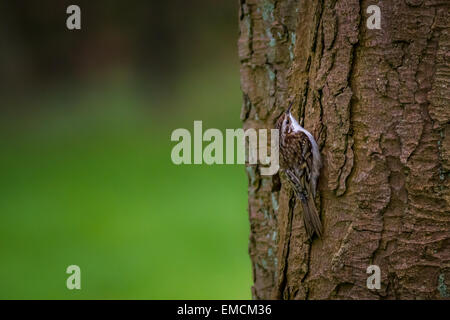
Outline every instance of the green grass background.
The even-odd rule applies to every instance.
[[[171,94],[161,97],[136,85],[137,81],[120,72],[105,79],[94,79],[87,84],[61,84],[52,88],[40,89],[7,102],[11,111],[0,119],[0,299],[246,299],[251,297],[251,267],[248,252],[247,180],[243,166],[239,165],[174,165],[169,157],[175,142],[170,141],[171,132],[178,127],[193,130],[193,120],[203,120],[203,128],[241,128],[239,117],[241,102],[238,68],[216,65],[184,76],[174,83]],[[66,287],[66,268],[73,263],[81,267],[82,290],[69,291]]]

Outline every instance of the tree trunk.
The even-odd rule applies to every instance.
[[[294,100],[294,114],[303,126],[314,135],[320,146],[323,162],[316,201],[324,227],[324,237],[309,242],[303,225],[301,205],[296,201],[283,175],[261,176],[258,166],[246,166],[249,179],[249,213],[251,230],[249,250],[253,265],[254,283],[252,290],[254,299],[441,299],[450,297],[450,92],[450,28],[448,0],[393,0],[387,1],[325,0],[240,0],[240,24],[239,55],[241,63],[241,84],[244,100],[241,116],[245,128],[273,128],[277,118],[287,107],[288,101]],[[369,289],[366,282],[368,265],[378,265],[381,271],[381,289]],[[381,29],[369,29],[367,7],[376,4],[381,10]]]

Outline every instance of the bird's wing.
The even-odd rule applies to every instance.
[[[312,148],[311,144],[307,136],[304,133],[298,132],[296,134],[289,137],[291,140],[289,144],[291,147],[289,151],[293,154],[289,157],[290,161],[287,167],[286,173],[296,192],[305,196],[312,195],[311,190],[311,183],[310,185],[313,161]]]

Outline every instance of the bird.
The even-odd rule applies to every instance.
[[[277,120],[276,127],[279,131],[280,168],[285,174],[296,196],[301,202],[303,210],[303,222],[309,239],[312,239],[315,233],[319,238],[322,236],[322,224],[314,201],[316,194],[318,181],[322,164],[321,157],[318,145],[313,135],[300,125],[291,112],[293,102],[291,102],[288,109]]]

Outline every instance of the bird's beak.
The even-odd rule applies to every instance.
[[[292,107],[294,101],[292,101],[289,106],[286,112],[286,114],[289,114]]]

